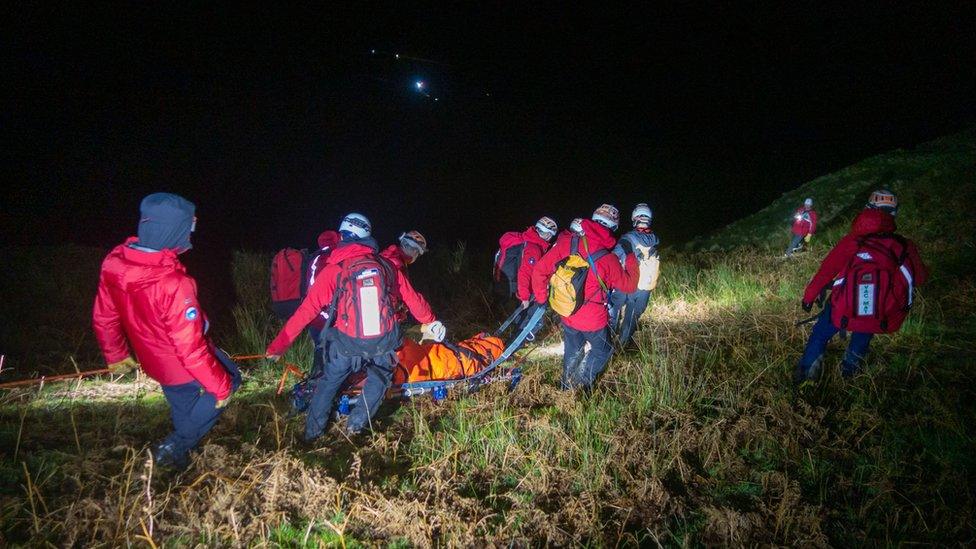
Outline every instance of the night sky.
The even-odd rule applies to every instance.
[[[28,244],[70,242],[110,247],[134,231],[140,197],[155,190],[181,193],[198,204],[197,250],[309,245],[320,230],[334,227],[343,213],[355,209],[370,217],[382,241],[405,229],[418,228],[436,245],[460,239],[487,249],[502,231],[523,228],[545,213],[564,223],[608,200],[627,214],[636,201],[648,201],[655,210],[655,226],[665,243],[682,241],[758,210],[781,193],[809,179],[889,148],[912,145],[971,126],[975,120],[976,20],[972,3],[882,4],[837,10],[812,2],[793,7],[753,3],[658,9],[574,12],[492,5],[479,12],[430,7],[345,13],[330,7],[302,12],[222,10],[186,12],[153,8],[61,8],[11,15],[1,41],[6,102],[0,118],[7,144],[0,227],[6,241]]]

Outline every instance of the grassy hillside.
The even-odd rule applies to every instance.
[[[861,545],[915,543],[972,545],[976,529],[974,411],[976,280],[973,275],[976,189],[976,138],[970,133],[873,158],[802,186],[761,212],[694,244],[693,250],[665,253],[661,286],[637,335],[637,348],[614,356],[596,391],[588,397],[558,391],[559,345],[556,333],[519,354],[527,375],[514,394],[495,386],[475,395],[456,395],[440,405],[423,399],[386,408],[378,433],[349,441],[334,428],[317,448],[296,443],[303,424],[272,391],[279,369],[249,363],[246,384],[186,472],[152,470],[145,445],[164,435],[168,420],[161,395],[145,380],[96,381],[0,395],[0,528],[7,543],[106,544],[134,543],[299,546],[376,544],[408,545],[495,543]],[[920,290],[915,311],[899,334],[877,337],[864,374],[846,382],[829,375],[818,385],[795,392],[789,377],[810,328],[797,326],[799,293],[829,247],[845,230],[870,190],[884,181],[899,195],[901,232],[917,241],[932,270],[932,282]],[[483,269],[460,248],[426,256],[412,275],[428,292],[455,336],[465,336],[497,319],[483,291]],[[260,352],[276,328],[264,306],[265,257],[240,253],[235,260],[238,333],[220,343],[235,353]],[[816,198],[824,223],[810,251],[782,260],[789,213],[806,195]],[[297,345],[287,359],[307,362],[309,348]],[[837,366],[842,350],[835,341],[826,363]]]

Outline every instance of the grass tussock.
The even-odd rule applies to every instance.
[[[0,529],[5,543],[76,545],[126,544],[308,546],[530,544],[793,545],[972,544],[976,523],[973,481],[976,447],[973,379],[976,279],[960,258],[972,257],[976,221],[943,204],[937,219],[931,197],[946,187],[971,198],[976,186],[976,154],[965,164],[957,156],[967,149],[954,141],[939,148],[897,153],[809,184],[826,201],[826,183],[868,186],[893,169],[904,206],[899,219],[933,269],[933,282],[921,290],[910,321],[899,334],[877,337],[865,373],[847,382],[837,377],[842,348],[836,342],[827,353],[827,375],[819,384],[795,390],[789,376],[810,328],[796,325],[799,293],[827,249],[854,215],[842,206],[809,251],[787,261],[778,257],[779,234],[767,233],[768,246],[753,243],[729,253],[710,251],[666,252],[661,285],[636,335],[635,347],[616,353],[595,392],[588,397],[559,391],[558,331],[519,355],[526,376],[515,393],[495,384],[474,395],[455,394],[440,404],[425,399],[386,406],[376,433],[349,441],[334,428],[322,443],[308,449],[297,442],[303,420],[287,417],[287,404],[272,394],[280,370],[259,363],[245,368],[246,383],[186,471],[153,470],[145,448],[169,429],[165,403],[151,385],[136,391],[114,393],[117,383],[101,381],[8,393],[0,399]],[[477,260],[462,247],[430,253],[411,269],[413,277],[459,338],[496,321]],[[278,327],[264,304],[266,256],[239,253],[235,261],[237,333],[224,345],[239,353],[260,352]],[[304,340],[290,352],[289,361],[307,364],[311,351]],[[449,284],[432,272],[454,272]]]

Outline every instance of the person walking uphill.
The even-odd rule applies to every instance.
[[[325,430],[336,394],[350,373],[367,369],[367,379],[363,388],[364,406],[357,406],[350,415],[346,428],[348,433],[354,434],[369,426],[390,384],[398,349],[402,340],[394,308],[395,301],[401,299],[415,318],[423,323],[423,332],[437,342],[443,341],[446,329],[435,318],[426,300],[414,290],[406,276],[378,255],[369,220],[360,214],[350,213],[342,220],[339,229],[342,240],[329,257],[317,281],[299,307],[265,351],[268,359],[277,360],[312,319],[326,308],[333,312],[334,326],[327,331],[329,355],[323,377],[316,385],[309,405],[304,438],[309,442],[319,437]]]
[[[93,311],[93,326],[96,338],[110,369],[120,375],[140,366],[148,376],[159,382],[169,406],[174,431],[151,450],[157,465],[187,466],[189,453],[212,428],[232,393],[240,385],[240,375],[236,366],[223,352],[216,349],[206,335],[208,324],[197,297],[196,282],[186,272],[177,255],[191,249],[190,238],[196,223],[194,204],[175,194],[156,193],[143,198],[137,237],[131,237],[111,251],[103,261]],[[130,356],[130,346],[136,357]]]
[[[637,321],[647,308],[652,290],[656,287],[659,270],[658,250],[659,240],[651,229],[652,212],[647,204],[641,203],[636,205],[632,213],[633,230],[622,236],[613,252],[624,266],[626,256],[633,254],[639,262],[640,275],[636,291],[629,293],[615,291],[611,293],[610,327],[617,332],[620,345],[624,346],[629,343],[636,327]]]
[[[793,236],[789,245],[785,253],[785,257],[790,257],[793,253],[801,248],[803,242],[809,242],[815,232],[818,218],[817,213],[813,208],[813,198],[806,198],[802,206],[795,210],[791,230]]]
[[[592,219],[581,221],[582,236],[569,232],[563,234],[537,264],[532,275],[535,302],[541,305],[548,303],[562,318],[564,341],[563,371],[560,385],[564,389],[581,387],[589,391],[611,357],[612,349],[609,338],[607,300],[609,290],[631,293],[636,289],[639,275],[638,263],[633,255],[627,256],[625,269],[610,251],[616,245],[612,233],[619,223],[619,212],[614,206],[603,205],[594,212]],[[584,357],[585,342],[591,343],[591,351]]]
[[[809,311],[820,294],[828,288],[832,289],[830,300],[818,318],[794,374],[794,381],[798,383],[818,376],[827,342],[840,330],[849,330],[851,337],[842,365],[842,376],[849,377],[858,372],[874,334],[896,332],[904,321],[912,304],[914,287],[925,282],[928,274],[914,243],[896,233],[897,198],[888,191],[874,191],[866,207],[853,221],[851,229],[828,254],[806,288],[802,302],[803,309]]]

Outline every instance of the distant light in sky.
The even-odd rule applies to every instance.
[[[371,53],[374,54],[376,54],[376,50],[375,49],[371,49]]]
[[[395,59],[399,59],[399,57],[400,57],[398,53],[395,54]]]

